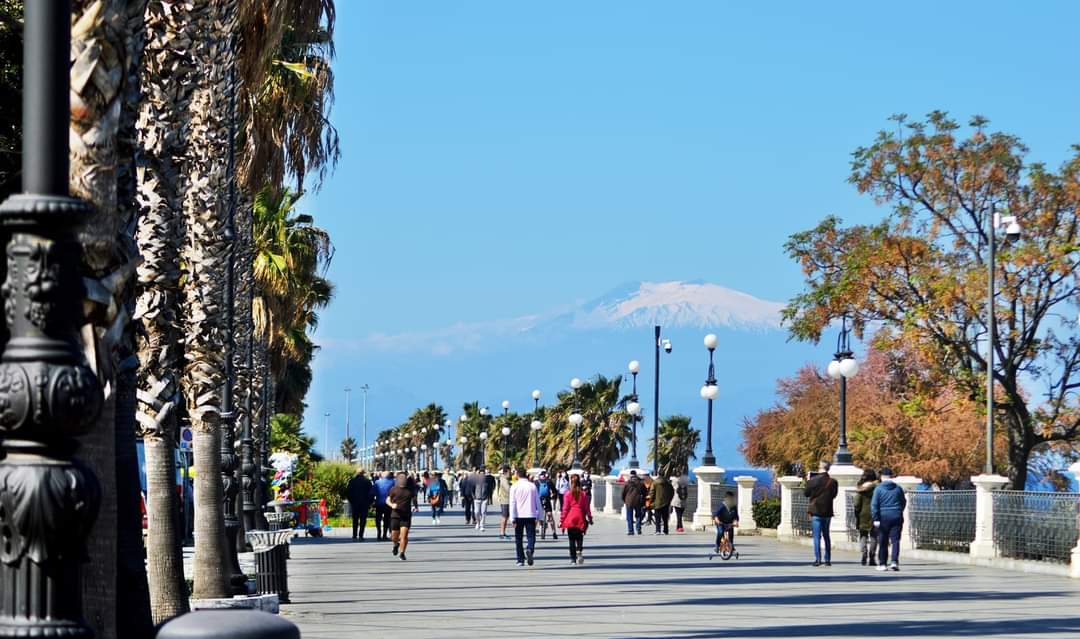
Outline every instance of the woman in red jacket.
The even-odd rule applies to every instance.
[[[567,533],[571,562],[574,565],[584,564],[583,549],[583,539],[588,526],[593,523],[589,497],[582,488],[580,475],[574,473],[571,477],[569,490],[564,497],[561,514],[561,528]]]

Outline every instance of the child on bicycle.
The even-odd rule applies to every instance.
[[[718,506],[713,515],[713,521],[716,526],[717,533],[715,543],[716,551],[719,555],[722,538],[726,535],[733,553],[735,549],[734,540],[734,528],[738,527],[739,517],[733,492],[727,491],[722,502]]]

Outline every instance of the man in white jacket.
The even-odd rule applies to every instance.
[[[536,527],[537,519],[541,516],[541,503],[536,485],[528,479],[526,472],[522,469],[516,469],[515,474],[516,479],[509,490],[509,521],[514,528],[517,566],[533,565],[536,536]],[[523,537],[527,537],[527,548],[523,546]]]

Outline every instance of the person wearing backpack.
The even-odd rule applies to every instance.
[[[540,471],[536,482],[544,516],[541,526],[541,539],[546,539],[546,530],[550,524],[553,540],[557,540],[556,527],[553,514],[554,502],[556,501],[557,489],[556,485],[549,477],[546,471]]]

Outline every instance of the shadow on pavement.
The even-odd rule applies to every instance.
[[[721,639],[729,637],[849,637],[965,637],[1041,635],[1062,633],[1066,636],[1076,636],[1080,631],[1080,617],[1065,618],[1047,618],[999,621],[948,620],[934,621],[867,621],[854,623],[813,625],[809,626],[767,626],[732,628],[720,628],[669,635],[653,635],[654,639]]]

